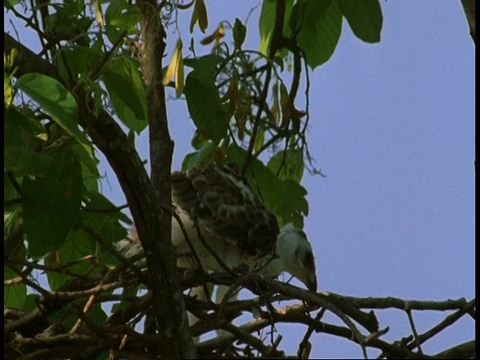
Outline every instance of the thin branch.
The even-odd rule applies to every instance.
[[[418,336],[418,341],[420,344],[425,342],[439,333],[446,328],[454,324],[458,320],[471,310],[475,305],[475,299],[472,299],[459,310],[452,314],[447,316],[445,319],[424,333]],[[408,345],[408,349],[413,349],[417,344],[414,342]]]
[[[423,353],[420,342],[418,336],[418,335],[413,318],[412,313],[410,309],[406,309],[406,312],[410,326],[412,330],[412,335],[413,333],[415,347],[418,348],[419,353],[423,354]]]
[[[380,298],[374,297],[360,298],[335,294],[333,293],[328,293],[328,295],[337,298],[341,298],[345,301],[353,304],[359,308],[378,309],[386,309],[395,308],[401,310],[409,309],[412,310],[435,310],[439,311],[452,310],[456,310],[464,307],[467,303],[464,297],[456,300],[436,301],[428,301],[408,300],[392,297],[384,297]]]

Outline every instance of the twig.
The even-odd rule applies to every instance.
[[[297,356],[301,359],[308,359],[311,349],[311,343],[309,342],[309,338],[310,338],[314,330],[314,329],[313,325],[309,325],[309,326],[302,340],[299,345],[298,351],[297,352]],[[317,315],[313,321],[318,322],[320,321],[323,316],[324,312],[325,314],[325,309],[323,309],[317,313]]]
[[[195,228],[197,233],[197,235],[200,240],[202,244],[212,255],[223,270],[231,275],[237,278],[237,274],[231,269],[225,263],[221,258],[215,251],[208,243],[201,232],[198,224],[195,224]]]
[[[264,345],[262,341],[255,337],[251,335],[247,332],[238,327],[235,326],[227,322],[222,328],[236,336],[238,340],[246,343],[252,346],[265,356],[274,357],[278,356],[279,352],[275,349],[269,346]]]
[[[93,305],[95,298],[96,294],[92,294],[87,301],[83,309],[83,312],[81,313],[86,315],[90,309]],[[69,332],[69,334],[75,334],[80,327],[81,323],[82,325],[82,320],[80,317],[75,324]]]
[[[131,270],[136,275],[138,279],[142,279],[142,275],[138,267],[134,265],[131,261],[127,259],[118,252],[111,242],[107,241],[92,227],[88,224],[80,220],[77,223],[78,227],[86,233],[94,238],[102,247],[108,251],[118,260],[125,266]]]
[[[415,345],[418,349],[419,353],[423,354],[423,353],[418,336],[418,335],[413,318],[411,310],[408,308],[405,310],[407,315],[410,326],[414,337]]]
[[[82,206],[82,210],[93,213],[115,213],[127,208],[128,208],[128,204],[125,204],[120,206],[111,208],[98,209],[87,206]]]
[[[461,309],[450,315],[449,315],[442,321],[424,333],[418,336],[418,342],[421,344],[436,335],[449,326],[452,325],[464,315],[471,309],[475,306],[475,299],[472,300],[465,304]],[[416,343],[411,343],[406,346],[410,349],[413,349],[416,345]]]
[[[27,278],[24,270],[23,272],[19,270],[14,266],[12,261],[7,259],[4,259],[4,264],[11,268],[11,269],[21,277],[22,277],[24,283],[32,288],[42,295],[47,296],[51,293],[47,290],[43,289],[43,288]],[[30,271],[30,268],[25,271]]]

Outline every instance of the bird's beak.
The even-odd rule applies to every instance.
[[[317,280],[316,275],[317,274],[313,273],[308,276],[308,279],[306,284],[305,284],[310,291],[316,292],[317,290]]]

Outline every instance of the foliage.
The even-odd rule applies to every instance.
[[[30,33],[18,42],[5,33],[4,82],[5,169],[4,174],[5,293],[7,358],[109,358],[156,358],[157,351],[165,357],[188,355],[188,349],[165,350],[165,334],[158,343],[152,340],[153,316],[157,321],[157,330],[170,321],[158,313],[159,294],[150,276],[163,261],[147,258],[150,274],[142,271],[116,251],[114,244],[126,236],[131,220],[101,192],[98,153],[103,152],[120,181],[145,249],[152,245],[141,236],[157,224],[162,212],[150,199],[158,199],[153,190],[170,171],[169,134],[155,127],[166,107],[164,89],[174,88],[176,97],[184,98],[197,132],[192,140],[192,151],[183,161],[184,169],[200,162],[235,163],[281,224],[291,221],[300,226],[308,212],[307,192],[301,183],[305,168],[315,174],[307,144],[309,72],[330,59],[339,40],[344,17],[358,39],[371,43],[379,42],[383,16],[377,0],[346,1],[342,0],[263,0],[259,28],[261,42],[258,51],[244,48],[245,38],[253,29],[237,18],[232,26],[226,20],[199,42],[211,46],[211,52],[199,55],[194,40],[185,56],[181,33],[163,76],[151,68],[150,46],[161,65],[164,48],[154,46],[179,12],[187,11],[191,13],[190,34],[197,26],[204,34],[209,28],[206,1],[194,0],[190,3],[143,1],[93,1],[89,3],[78,1],[21,3],[15,0],[3,3],[9,15],[28,26]],[[307,324],[308,330],[297,356],[308,357],[311,332],[328,332],[383,351],[385,356],[410,357],[417,343],[408,338],[400,344],[389,344],[378,339],[386,330],[380,330],[374,314],[360,310],[380,306],[380,299],[354,306],[362,301],[338,296],[312,293],[251,274],[239,279],[223,274],[181,273],[178,279],[162,269],[160,279],[181,286],[182,291],[206,281],[248,289],[258,297],[226,304],[201,303],[185,295],[187,308],[205,320],[190,329],[194,336],[222,327],[235,335],[197,346],[200,356],[284,356],[275,342],[269,346],[250,333],[282,321]],[[152,152],[150,179],[133,145],[135,136],[148,128],[152,139],[162,140],[166,150]],[[462,315],[472,310],[472,304],[461,300],[438,304],[422,303],[408,309],[455,309]],[[228,322],[244,310],[257,314],[257,324],[238,329]],[[335,313],[348,327],[339,327],[320,322],[325,310]],[[298,299],[307,303],[275,310],[272,301]],[[37,34],[42,48],[38,55],[28,49],[30,34]],[[175,298],[175,288],[166,294],[173,303],[184,304]],[[145,320],[142,334],[134,329],[139,320]],[[351,318],[370,332],[363,336]],[[42,272],[49,285],[35,280]],[[246,345],[232,346],[239,337]],[[115,303],[111,311],[101,304]],[[168,248],[161,256],[174,256]],[[137,295],[145,286],[152,291]],[[159,31],[148,30],[153,22]],[[121,296],[115,289],[126,289]],[[126,276],[127,269],[136,276]]]

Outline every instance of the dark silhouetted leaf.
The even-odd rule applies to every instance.
[[[370,43],[375,43],[380,41],[380,36],[383,20],[382,12],[378,0],[357,0],[353,1],[347,0],[338,0],[340,10],[347,20],[354,34],[363,41]]]
[[[22,197],[25,231],[27,235],[30,255],[35,258],[39,258],[63,245],[68,233],[72,228],[77,218],[80,207],[82,188],[81,167],[77,156],[73,151],[65,150],[52,156],[52,164],[45,177],[25,178],[22,183]]]

